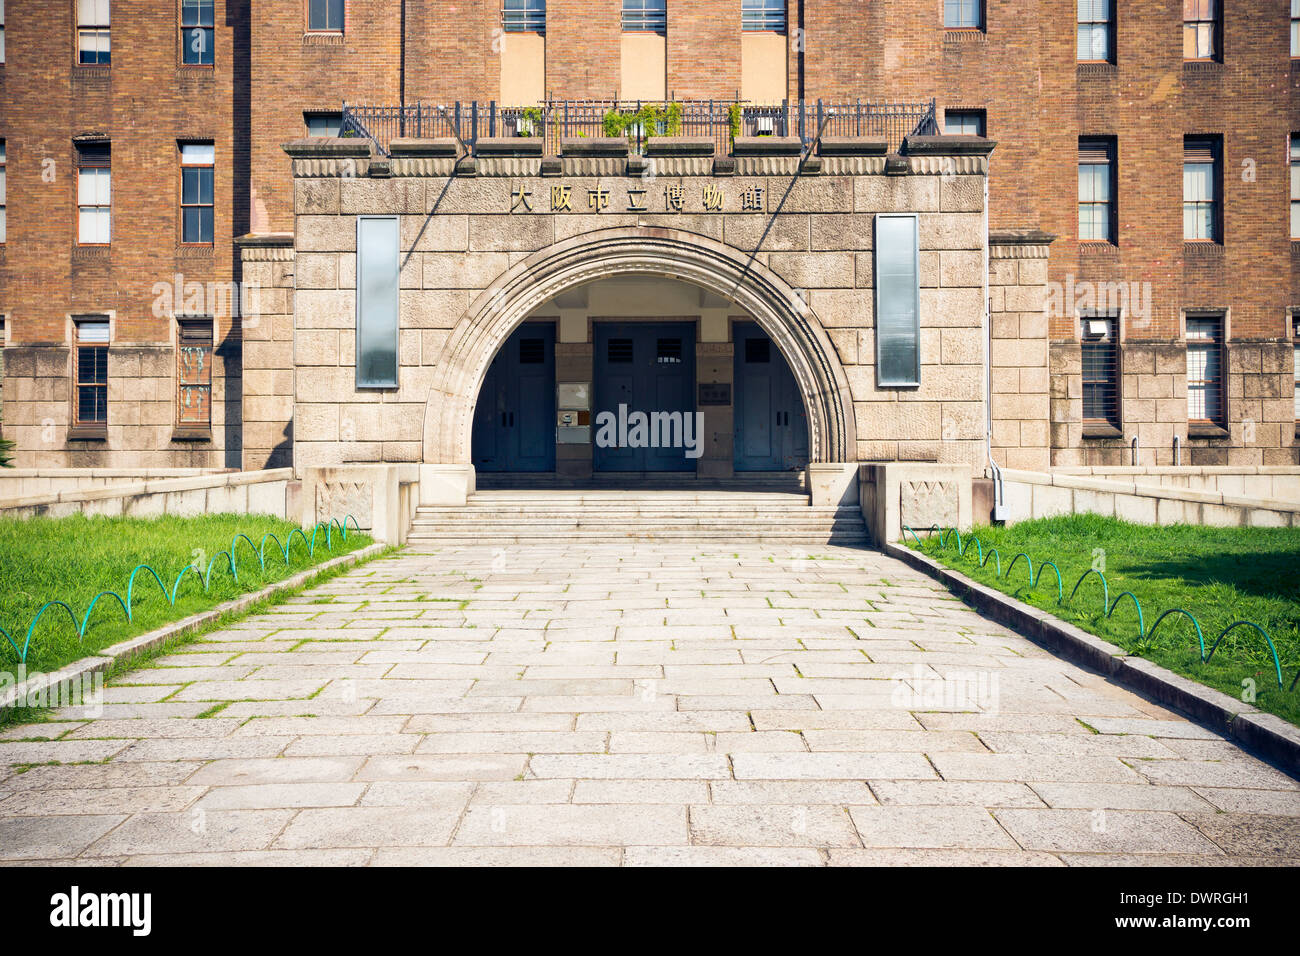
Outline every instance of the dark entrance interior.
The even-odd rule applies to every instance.
[[[472,440],[472,460],[477,470],[485,472],[550,472],[555,470],[555,325],[551,323],[526,323],[513,333],[496,356],[485,378],[475,411]]]
[[[808,464],[809,446],[806,413],[795,379],[786,361],[768,335],[755,323],[745,322],[734,325],[735,387],[734,442],[734,466],[737,472],[768,471],[784,471],[803,468]]]
[[[600,323],[594,323],[594,383],[593,422],[599,422],[602,413],[623,414],[679,413],[683,418],[695,412],[695,327],[693,323]],[[603,446],[597,441],[593,449],[594,472],[694,472],[697,460],[687,456],[683,447],[632,447],[628,445]]]

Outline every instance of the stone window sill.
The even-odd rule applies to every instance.
[[[170,440],[178,442],[210,442],[212,438],[211,429],[206,427],[177,426],[173,432]]]
[[[1228,439],[1230,437],[1227,429],[1214,423],[1200,423],[1194,422],[1188,424],[1188,438]]]
[[[107,441],[107,430],[106,425],[74,425],[68,429],[67,437],[68,441]]]
[[[1117,64],[1109,62],[1085,62],[1077,63],[1076,74],[1079,79],[1091,79],[1095,78],[1108,79],[1117,76]]]
[[[1083,428],[1083,438],[1106,439],[1115,439],[1123,437],[1122,430],[1108,423],[1098,422],[1084,423]]]
[[[1224,254],[1224,245],[1216,240],[1184,240],[1184,254],[1187,259],[1215,259],[1222,258]]]

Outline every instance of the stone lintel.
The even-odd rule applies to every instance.
[[[457,157],[461,151],[459,142],[453,137],[433,138],[419,138],[403,137],[392,140],[389,147],[390,155],[395,158],[402,157]]]
[[[539,137],[481,137],[474,145],[475,156],[484,157],[507,157],[540,158],[544,152],[544,140]]]
[[[885,156],[888,152],[888,142],[881,138],[857,136],[840,136],[838,137],[821,137],[817,153],[822,156]]]
[[[968,155],[989,156],[997,143],[984,137],[969,135],[911,135],[904,138],[902,152],[909,155],[935,155],[958,156]]]
[[[646,155],[653,157],[698,156],[713,156],[717,150],[714,141],[708,137],[668,136],[656,136],[649,139],[646,145]]]
[[[317,137],[307,137],[288,142],[283,145],[284,152],[295,159],[344,158],[367,158],[371,156],[371,146],[369,140],[357,138]]]
[[[561,139],[561,155],[581,157],[626,157],[629,152],[629,141],[627,137],[595,137],[587,138],[576,137]]]
[[[747,137],[734,138],[733,155],[738,156],[784,156],[799,155],[803,149],[803,143],[799,137],[757,136]]]

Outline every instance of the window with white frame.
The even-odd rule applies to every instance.
[[[1113,0],[1078,0],[1077,57],[1078,62],[1108,62],[1112,59],[1114,44]]]
[[[771,32],[782,33],[786,32],[787,18],[785,0],[742,0],[742,30],[749,32]]]
[[[110,63],[110,0],[77,0],[78,62],[83,65],[106,65]]]
[[[182,0],[181,15],[181,29],[182,61],[183,65],[204,66],[214,64],[214,0]]]
[[[5,63],[5,17],[4,0],[0,0],[0,64]]]
[[[214,235],[214,187],[215,149],[213,143],[188,143],[180,145],[182,182],[181,187],[182,238],[183,244],[212,244]]]
[[[951,29],[983,29],[983,0],[944,0],[944,27]]]
[[[104,316],[85,316],[76,319],[75,378],[73,422],[75,428],[96,431],[107,429],[107,364],[110,336],[110,322]]]
[[[1296,422],[1300,426],[1300,309],[1295,309],[1292,314],[1293,354],[1293,368],[1295,387],[1294,391],[1295,413]]]
[[[1220,49],[1220,0],[1183,0],[1184,25],[1183,30],[1183,56],[1185,60],[1212,60],[1218,57]]]
[[[0,139],[0,244],[5,244],[7,232],[6,209],[7,174],[6,151],[6,143],[5,139]]]
[[[345,0],[308,0],[308,19],[307,28],[309,32],[342,32],[344,28]]]
[[[1294,58],[1300,58],[1300,0],[1291,0],[1290,19],[1290,55]]]
[[[623,32],[640,32],[665,33],[667,16],[666,0],[622,0],[621,28]]]
[[[502,29],[506,32],[527,32],[544,33],[546,24],[546,0],[503,0],[501,15]]]
[[[1293,132],[1290,137],[1289,146],[1289,175],[1290,215],[1290,238],[1300,241],[1300,132]]]
[[[1118,317],[1111,315],[1086,315],[1081,318],[1081,345],[1083,404],[1083,417],[1085,425],[1121,427],[1120,408],[1120,387],[1118,338]]]
[[[1078,184],[1079,240],[1115,242],[1113,222],[1114,141],[1107,138],[1081,137],[1079,141]]]
[[[1220,151],[1217,137],[1188,137],[1184,141],[1183,187],[1184,195],[1184,241],[1218,241],[1220,232],[1219,219],[1219,206],[1221,182],[1219,161]]]
[[[1188,408],[1189,423],[1224,425],[1223,376],[1224,321],[1221,315],[1188,316],[1186,322]]]
[[[111,240],[111,145],[105,142],[79,144],[77,151],[78,242],[84,245],[108,245]]]

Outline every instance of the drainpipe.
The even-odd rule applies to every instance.
[[[1131,441],[1132,459],[1131,465],[1135,467],[1140,464],[1140,441],[1138,436],[1134,435]]]
[[[1182,445],[1181,436],[1175,434],[1173,438],[1173,455],[1174,459],[1173,463],[1176,467],[1181,466],[1181,455]]]
[[[405,108],[406,104],[406,50],[407,28],[407,5],[406,0],[401,0],[400,8],[399,43],[399,135],[406,136],[405,124],[406,120]]]
[[[989,244],[989,178],[986,172],[983,185],[983,220],[985,239],[982,250],[983,266],[982,273],[984,310],[983,319],[987,329],[985,359],[986,411],[986,456],[994,487],[994,502],[992,516],[994,522],[1005,521],[1007,513],[1002,471],[994,459],[992,449],[992,395],[991,368],[992,338],[989,272],[990,259]]]

